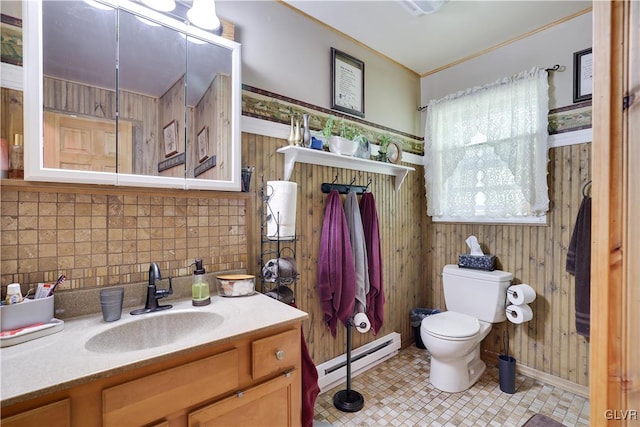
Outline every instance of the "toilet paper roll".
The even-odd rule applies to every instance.
[[[297,183],[286,181],[267,181],[265,193],[268,199],[267,237],[272,240],[290,239],[296,235],[296,217],[297,195]]]
[[[528,304],[534,301],[536,297],[536,292],[530,285],[526,284],[520,284],[511,286],[507,290],[507,298],[511,304],[516,305]]]
[[[519,324],[530,321],[533,315],[532,309],[528,305],[524,304],[525,305],[511,305],[507,306],[506,311],[506,316],[509,321],[515,324]]]
[[[369,331],[371,326],[370,322],[368,318],[365,313],[358,313],[354,316],[353,320],[356,330],[361,333],[365,333]]]

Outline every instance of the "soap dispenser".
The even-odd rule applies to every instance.
[[[191,265],[195,265],[195,269],[193,274],[192,291],[192,306],[204,306],[211,303],[209,285],[205,279],[205,270],[202,264],[202,259],[197,258]]]

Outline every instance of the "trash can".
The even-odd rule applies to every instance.
[[[426,349],[426,348],[421,338],[420,330],[420,326],[423,319],[431,315],[436,314],[441,312],[437,309],[415,308],[411,310],[410,315],[411,326],[413,327],[415,343],[418,348],[422,349]]]

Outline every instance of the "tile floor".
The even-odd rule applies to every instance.
[[[333,396],[337,391],[344,390],[346,385],[342,384],[319,395],[315,405],[316,425],[353,426],[521,426],[535,413],[543,413],[568,427],[589,425],[589,400],[561,389],[518,374],[516,378],[516,394],[505,394],[499,389],[498,368],[489,366],[478,382],[471,389],[458,393],[444,393],[429,384],[429,360],[426,352],[412,345],[390,359],[352,379],[352,389],[362,394],[365,401],[364,409],[354,413],[341,412],[333,406]]]

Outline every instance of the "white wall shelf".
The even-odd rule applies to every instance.
[[[409,171],[415,171],[415,168],[405,166],[353,157],[307,148],[295,146],[288,146],[277,149],[277,152],[285,155],[284,179],[289,180],[296,162],[363,171],[368,172],[390,175],[394,177],[395,185],[395,190],[399,189]]]

